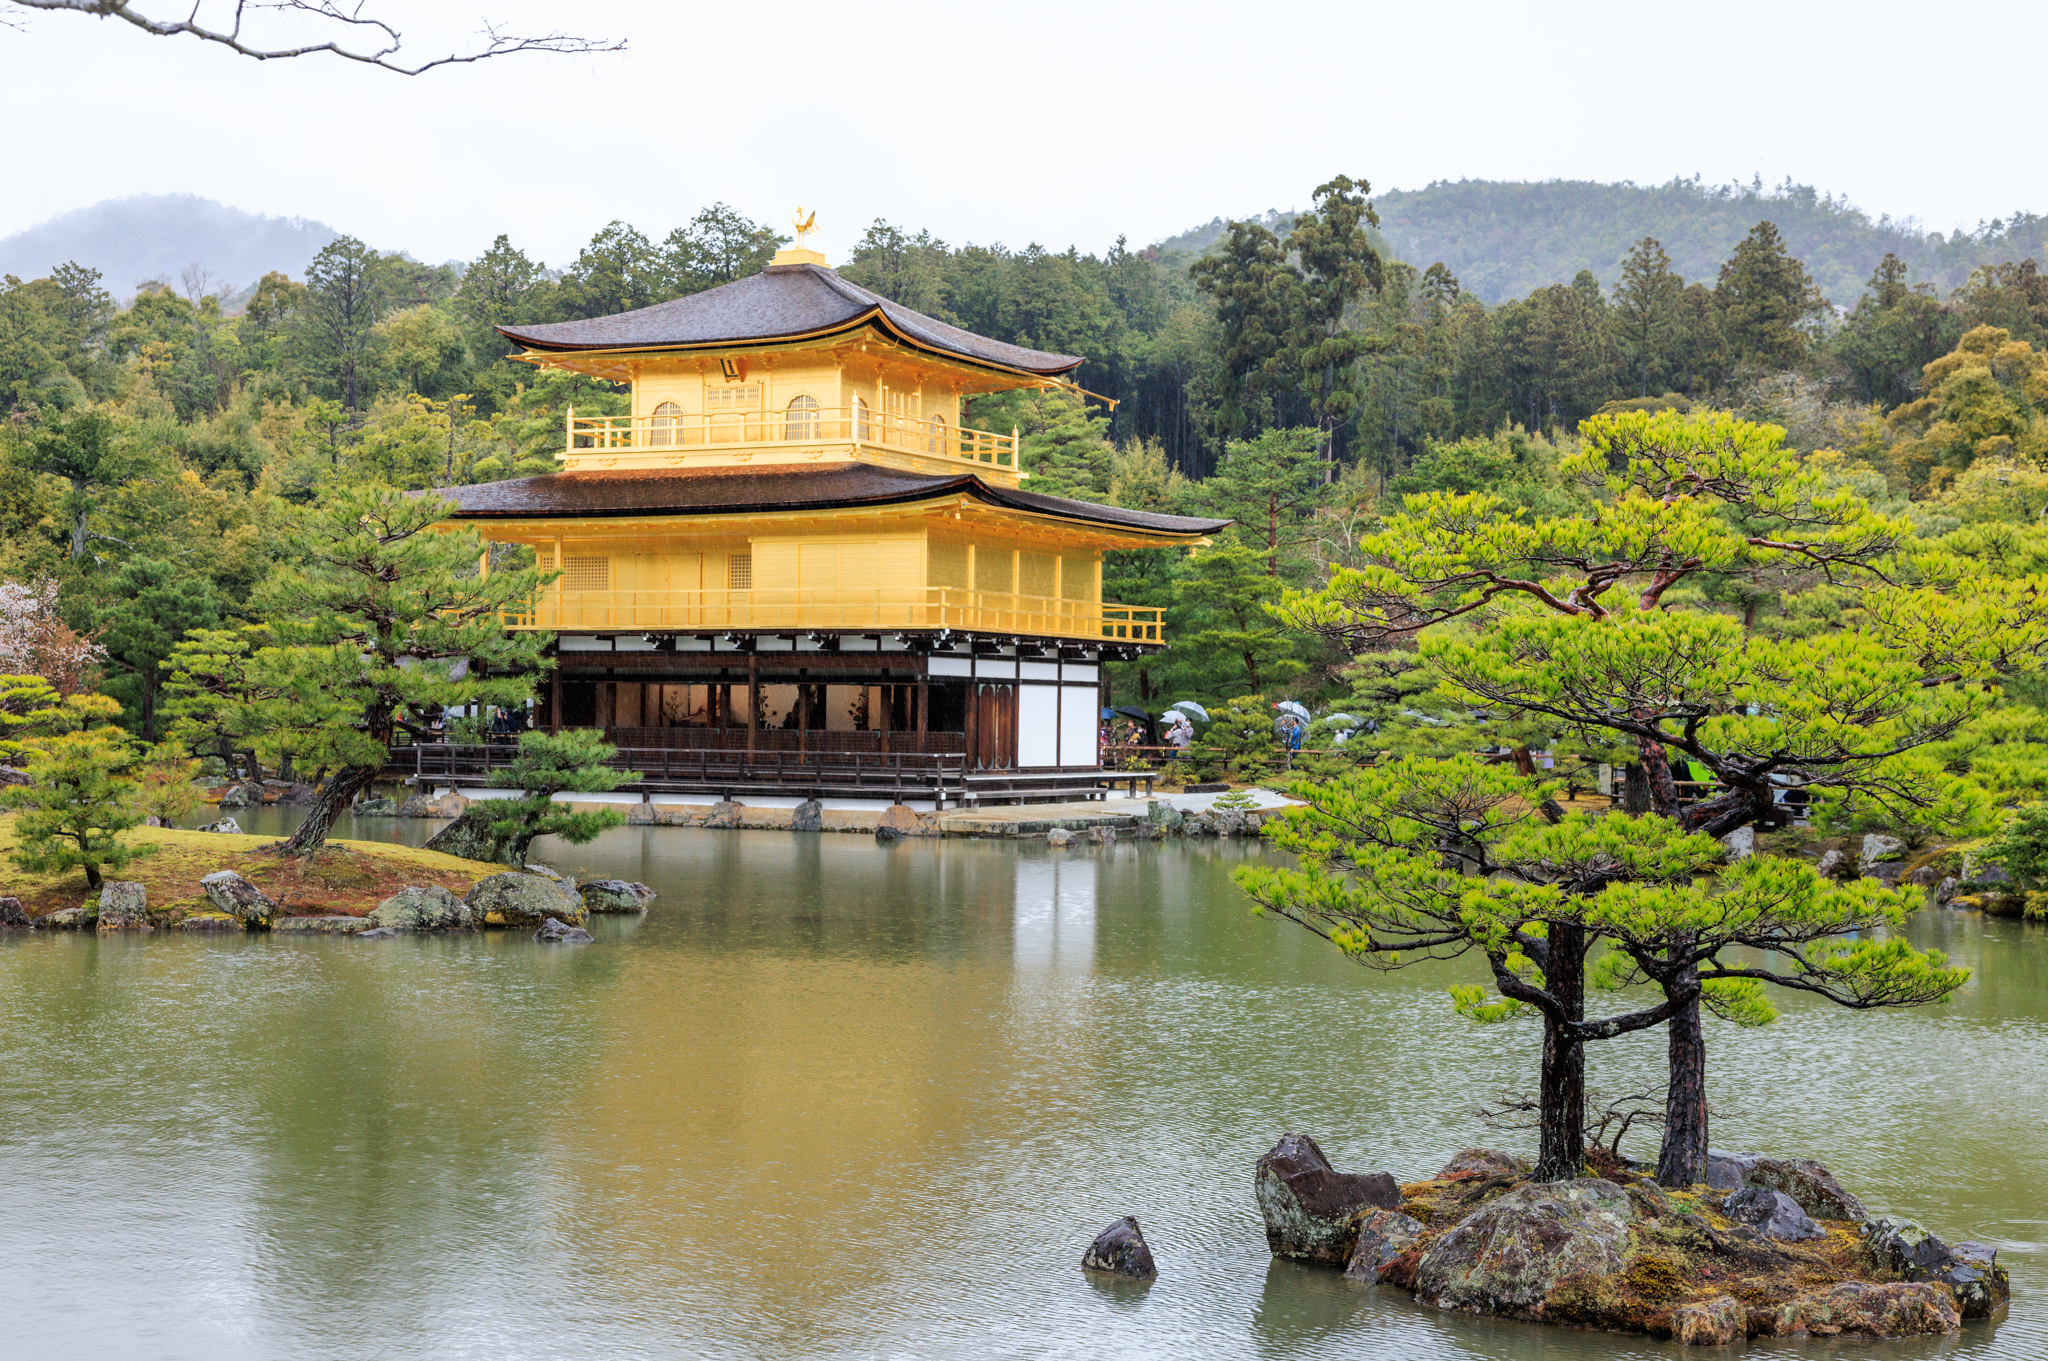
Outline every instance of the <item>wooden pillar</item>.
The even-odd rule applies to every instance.
[[[981,708],[978,682],[970,676],[968,686],[964,724],[965,745],[968,755],[969,769],[977,766],[979,749],[977,743],[980,728]]]
[[[891,751],[889,737],[891,729],[893,700],[895,696],[895,687],[884,682],[876,687],[880,696],[880,723],[879,727],[881,751],[885,753]]]
[[[561,719],[561,692],[563,681],[559,662],[550,677],[549,716],[549,730],[551,734],[559,734]]]
[[[915,731],[921,736],[928,731],[929,693],[928,666],[928,658],[920,656],[919,661],[919,675],[913,698],[915,710]],[[919,742],[920,751],[924,749],[925,743]]]
[[[756,653],[748,652],[748,724],[747,751],[749,759],[753,758],[756,748],[756,734],[758,729],[760,708],[760,692],[758,676],[758,662]]]
[[[800,669],[798,673],[798,722],[800,759],[807,751],[810,716],[810,686],[807,680],[807,669]]]

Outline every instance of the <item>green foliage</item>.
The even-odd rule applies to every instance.
[[[2019,809],[1984,850],[1985,858],[2002,866],[2023,890],[2038,891],[2048,888],[2048,803],[2034,802]]]
[[[554,835],[572,844],[586,844],[608,828],[624,825],[626,817],[615,809],[576,810],[553,800],[556,794],[610,791],[641,779],[639,772],[622,772],[606,765],[617,753],[598,732],[574,730],[553,734],[530,729],[520,735],[517,755],[505,766],[492,770],[487,781],[492,787],[521,790],[518,798],[491,800],[482,805],[490,832],[507,864],[523,864],[531,842],[538,836]]]
[[[1240,696],[1210,710],[1210,721],[1189,751],[1196,773],[1205,780],[1233,777],[1242,782],[1257,782],[1269,774],[1277,751],[1273,709],[1259,694]]]
[[[34,740],[27,749],[28,783],[0,791],[0,806],[15,812],[16,849],[10,855],[17,868],[30,873],[55,875],[82,868],[89,890],[101,888],[103,868],[119,873],[138,852],[119,838],[145,816],[135,808],[137,785],[128,775],[137,756],[119,729],[101,726],[119,707],[99,697],[74,697],[63,704],[65,730]]]
[[[161,825],[173,825],[199,808],[204,802],[204,794],[194,783],[199,777],[201,761],[186,756],[172,744],[162,744],[151,749],[135,772],[136,790],[133,809],[147,818],[156,818]]]

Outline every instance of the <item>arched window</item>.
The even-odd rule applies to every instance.
[[[872,438],[868,404],[860,397],[854,396],[851,401],[851,405],[855,439],[864,441]]]
[[[679,442],[677,436],[682,412],[680,406],[672,401],[664,401],[655,408],[650,421],[648,443],[652,446],[668,446]]]
[[[784,440],[810,440],[818,438],[818,403],[815,397],[808,395],[799,395],[790,401],[786,409]]]
[[[948,438],[947,422],[943,416],[934,414],[929,424],[930,436],[929,440],[930,452],[942,454],[949,454],[956,452],[951,448]]]

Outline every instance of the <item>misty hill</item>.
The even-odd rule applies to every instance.
[[[1509,182],[1466,180],[1374,195],[1383,234],[1399,258],[1420,268],[1442,260],[1474,294],[1491,304],[1573,278],[1583,268],[1611,286],[1630,244],[1646,235],[1660,239],[1682,276],[1711,283],[1735,246],[1760,219],[1773,220],[1831,301],[1851,306],[1887,250],[1908,263],[1911,281],[1932,283],[1945,295],[1980,265],[2031,257],[2048,263],[2048,218],[2026,212],[1949,234],[1924,231],[1916,221],[1873,218],[1841,199],[1802,185],[1707,186],[1696,178],[1648,187],[1575,181]],[[1161,247],[1199,252],[1221,236],[1225,223],[1219,219],[1160,243]],[[1283,232],[1293,214],[1269,211],[1256,219]]]
[[[134,293],[139,283],[158,278],[177,285],[185,268],[196,264],[224,284],[246,288],[269,270],[282,270],[298,278],[318,251],[341,234],[325,224],[301,219],[257,215],[188,194],[139,196],[110,200],[59,215],[0,241],[0,274],[37,278],[69,259],[100,270],[109,291],[124,299]]]

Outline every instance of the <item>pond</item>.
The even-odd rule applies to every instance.
[[[1535,1025],[1473,1026],[1449,1012],[1444,985],[1477,975],[1458,964],[1375,976],[1288,924],[1250,917],[1227,872],[1258,846],[1170,842],[1054,852],[1041,843],[952,841],[880,847],[866,836],[623,828],[582,849],[538,847],[564,869],[644,880],[661,894],[644,920],[598,920],[595,945],[543,948],[516,934],[389,940],[15,934],[1,938],[0,1250],[16,1279],[0,1354],[25,1357],[306,1358],[1066,1356],[1612,1358],[1678,1355],[1667,1343],[1450,1317],[1268,1256],[1251,1193],[1251,1162],[1284,1131],[1312,1132],[1340,1167],[1426,1177],[1464,1145],[1530,1146],[1534,1135],[1490,1133],[1472,1114],[1479,1100],[1533,1085]],[[2009,1318],[1947,1342],[1751,1344],[1757,1356],[2041,1357],[2048,1340],[2048,931],[1929,911],[1913,931],[1980,971],[1954,1005],[1910,1014],[1858,1014],[1788,996],[1778,1025],[1710,1033],[1715,1144],[1818,1156],[1870,1203],[2000,1247],[2016,1288]],[[1077,1265],[1094,1231],[1125,1212],[1143,1223],[1163,1273],[1148,1289],[1095,1283]],[[1592,1084],[1617,1093],[1657,1070],[1662,1032],[1592,1047]],[[338,834],[419,841],[429,825],[381,820],[341,826]]]

